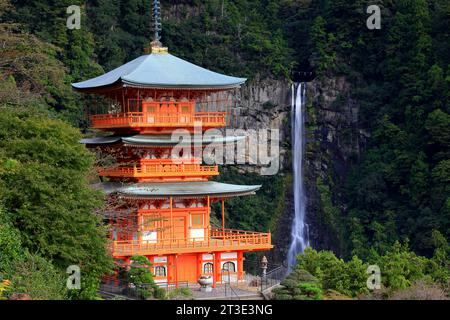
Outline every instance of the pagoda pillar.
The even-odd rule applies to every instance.
[[[173,212],[173,199],[174,198],[170,197],[170,227],[171,225],[170,240],[171,238],[170,242],[173,242],[174,240],[174,235]]]
[[[214,265],[213,263],[214,269],[214,273],[215,283],[220,282],[221,282],[221,257],[220,259],[221,254],[220,252],[216,252],[215,254],[214,252]]]
[[[243,256],[243,251],[238,251],[238,263],[237,267],[238,275],[238,281],[241,280],[243,280],[244,271],[243,266],[244,257]]]
[[[222,224],[222,228],[223,238],[225,241],[225,212],[224,203],[224,199],[222,199],[221,202]]]

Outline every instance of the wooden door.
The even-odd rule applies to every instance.
[[[176,240],[184,240],[187,238],[186,235],[186,217],[174,217],[173,220],[173,227],[172,225],[173,231],[173,239]]]
[[[177,274],[177,280],[180,282],[188,281],[189,282],[197,282],[198,278],[197,269],[197,256],[195,255],[179,255],[177,258],[176,264]]]
[[[161,117],[161,122],[166,123],[173,123],[177,122],[177,109],[174,103],[170,102],[169,103],[165,102],[160,104],[161,105],[159,113]]]

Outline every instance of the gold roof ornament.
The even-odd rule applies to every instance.
[[[151,42],[149,47],[145,48],[144,50],[146,54],[166,54],[168,53],[168,49],[167,47],[163,47],[161,42],[159,40],[155,40]]]
[[[160,41],[161,36],[160,34],[162,30],[161,15],[161,11],[160,4],[159,0],[153,0],[153,10],[152,8],[153,24],[154,40],[150,43],[150,47],[148,47],[144,49],[145,53],[150,54],[164,54],[168,53],[168,49],[167,47],[163,47],[161,42]]]

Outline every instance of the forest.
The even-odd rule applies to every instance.
[[[350,298],[373,299],[449,299],[450,292],[450,2],[446,0],[373,0],[381,9],[381,30],[369,30],[366,26],[368,1],[355,0],[162,0],[162,41],[172,54],[217,72],[254,79],[289,79],[292,70],[312,70],[316,73],[315,85],[327,92],[327,79],[345,78],[349,90],[332,104],[337,111],[347,99],[358,106],[358,131],[366,133],[367,143],[347,163],[349,170],[340,178],[332,169],[325,180],[312,182],[320,193],[323,228],[338,240],[339,253],[326,246],[309,248],[298,259],[297,266],[275,293],[275,299],[339,299]],[[101,276],[111,272],[113,265],[107,246],[106,229],[94,212],[102,207],[104,196],[89,186],[98,180],[95,155],[78,143],[84,134],[91,134],[84,109],[93,99],[73,91],[69,84],[99,75],[141,55],[152,39],[150,0],[33,0],[0,0],[0,299],[26,292],[32,299],[98,299],[97,289]],[[260,184],[264,187],[256,196],[227,203],[227,220],[231,227],[262,231],[276,228],[279,216],[285,208],[285,192],[291,182],[288,168],[275,177],[266,177],[225,167],[221,181]],[[68,265],[79,265],[83,274],[81,291],[66,290],[66,269]],[[374,263],[382,270],[382,291],[368,292],[366,268]],[[68,30],[66,7],[77,4],[82,8],[81,29]],[[326,158],[326,152],[317,147],[314,152]],[[313,122],[315,111],[309,111]]]

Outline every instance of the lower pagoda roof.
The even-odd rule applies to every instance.
[[[143,183],[125,184],[118,182],[107,182],[94,185],[94,187],[102,190],[108,194],[116,193],[133,198],[156,198],[179,197],[183,198],[203,196],[232,197],[236,196],[251,195],[261,188],[261,185],[238,185],[222,183],[211,181],[205,182],[184,182],[162,183]]]
[[[80,143],[88,145],[104,145],[122,143],[126,145],[149,146],[154,146],[152,145],[161,146],[168,145],[170,146],[180,144],[184,145],[197,144],[219,144],[236,142],[245,138],[245,136],[234,136],[220,137],[206,136],[201,139],[197,139],[195,136],[191,137],[190,141],[178,140],[174,139],[171,135],[134,135],[132,136],[116,136],[98,137],[81,139]]]

